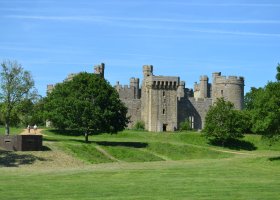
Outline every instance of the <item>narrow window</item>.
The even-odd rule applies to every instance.
[[[221,90],[221,96],[223,96],[223,90]]]
[[[162,113],[165,114],[165,110],[164,108]]]
[[[163,91],[163,96],[165,96],[165,91]]]

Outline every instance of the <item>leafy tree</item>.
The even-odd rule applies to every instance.
[[[103,132],[116,133],[124,129],[128,122],[126,115],[127,109],[120,100],[116,91],[108,82],[97,75],[84,72],[77,75],[71,80],[56,85],[52,92],[47,95],[45,107],[47,112],[46,118],[50,120],[53,126],[60,129],[65,129],[67,128],[85,132],[85,139],[87,143],[89,133],[90,134],[97,134]]]
[[[205,121],[205,127],[203,131],[204,132],[206,137],[210,139],[212,139],[220,141],[223,143],[230,139],[235,139],[243,136],[244,126],[244,120],[241,120],[242,114],[240,111],[234,110],[234,106],[233,103],[225,101],[222,97],[221,99],[217,99],[217,100],[214,105],[210,108],[206,116]]]
[[[19,104],[17,109],[18,111],[21,125],[22,125],[26,126],[27,124],[32,125],[36,124],[39,125],[44,125],[45,121],[44,114],[44,100],[41,96],[37,96],[35,99],[31,100],[32,99],[27,99],[23,101]]]
[[[254,106],[253,107],[253,103],[257,95],[258,91],[262,90],[262,88],[258,88],[252,87],[251,88],[250,92],[247,92],[244,98],[245,110],[252,110]]]
[[[264,88],[260,89],[255,93],[255,97],[252,103],[252,108],[250,112],[252,117],[252,128],[253,132],[257,133],[269,138],[275,138],[279,137],[280,133],[280,82],[269,82]]]
[[[280,65],[279,63],[277,67],[276,69],[277,69],[276,79],[279,83],[280,79]]]
[[[18,61],[12,61],[8,60],[1,63],[1,67],[2,67],[0,75],[1,79],[1,83],[0,98],[2,104],[1,109],[2,114],[3,112],[3,117],[5,124],[6,131],[6,135],[10,135],[10,129],[9,129],[12,119],[13,115],[17,116],[16,111],[18,104],[24,100],[30,98],[34,92],[32,89],[34,86],[34,82],[32,77],[29,72],[24,70],[21,65],[16,62]]]

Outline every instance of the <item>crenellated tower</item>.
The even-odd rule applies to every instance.
[[[224,99],[233,103],[236,109],[240,110],[243,109],[244,105],[244,77],[232,76],[221,76],[221,72],[219,72],[213,73],[213,82],[212,95],[213,103],[215,102],[217,98],[221,98],[223,97]]]
[[[105,65],[106,64],[102,63],[99,65],[95,65],[94,68],[94,74],[98,74],[99,75],[103,78],[104,78],[105,66]]]

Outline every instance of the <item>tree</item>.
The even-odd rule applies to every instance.
[[[262,134],[264,136],[271,139],[279,137],[280,133],[280,82],[269,82],[265,87],[259,90],[255,93],[255,97],[252,102],[252,108],[250,111],[252,119],[252,129],[254,133]]]
[[[246,93],[245,97],[244,98],[245,110],[252,110],[253,108],[253,102],[254,102],[257,95],[260,90],[262,90],[262,88],[258,88],[252,87],[251,88],[250,92]]]
[[[280,81],[280,65],[279,63],[277,67],[276,69],[277,69],[276,79],[279,83]]]
[[[95,134],[103,132],[116,133],[123,130],[126,126],[128,122],[128,118],[126,117],[127,109],[120,100],[117,91],[105,80],[97,75],[84,72],[77,75],[71,80],[56,85],[52,92],[47,95],[45,107],[47,111],[47,115],[46,118],[50,120],[53,126],[60,129],[64,129],[68,128],[74,130],[83,131],[85,134],[85,139],[87,142],[89,134]]]
[[[2,61],[1,66],[2,68],[0,73],[1,81],[0,99],[2,103],[1,110],[4,116],[3,116],[5,124],[6,135],[10,135],[10,129],[9,129],[12,117],[16,110],[18,104],[24,100],[30,98],[35,92],[31,90],[34,86],[34,82],[30,72],[24,70],[20,64],[15,61],[6,60],[8,61]]]
[[[34,99],[27,99],[21,102],[17,107],[17,112],[19,115],[21,125],[22,125],[26,126],[27,124],[32,125],[36,124],[39,125],[43,125],[45,124],[44,111],[44,98],[38,95],[35,99],[35,96]]]
[[[243,136],[244,127],[243,122],[244,124],[244,120],[242,120],[242,113],[239,112],[241,111],[234,110],[234,106],[233,103],[225,101],[222,97],[221,99],[217,99],[217,100],[214,105],[210,107],[209,111],[207,113],[205,120],[205,127],[203,131],[204,132],[206,137],[210,139],[212,139],[220,141],[223,143],[230,139],[235,139]]]

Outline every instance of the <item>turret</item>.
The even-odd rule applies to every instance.
[[[102,63],[99,65],[94,66],[94,74],[96,74],[100,75],[101,78],[104,78],[105,66],[105,65],[106,64]]]
[[[151,65],[144,65],[143,68],[143,72],[144,78],[148,77],[153,75],[153,66]]]
[[[53,84],[49,84],[48,86],[47,84],[47,94],[52,92],[53,88],[54,90],[54,85]]]
[[[133,89],[133,95],[135,99],[139,99],[140,98],[139,83],[139,78],[131,78],[130,81],[130,87],[132,91]]]
[[[184,97],[185,95],[185,82],[184,81],[180,81],[179,86],[177,90],[177,95],[178,99],[180,99]]]
[[[201,76],[200,79],[200,98],[207,98],[208,96],[208,77],[204,75],[205,76]]]
[[[219,76],[215,76],[213,79],[213,84],[212,95],[213,101],[214,103],[217,98],[226,98],[224,99],[233,103],[236,109],[240,110],[243,109],[244,103],[244,79],[243,77],[231,76],[228,77],[224,76],[220,76],[221,74]]]

